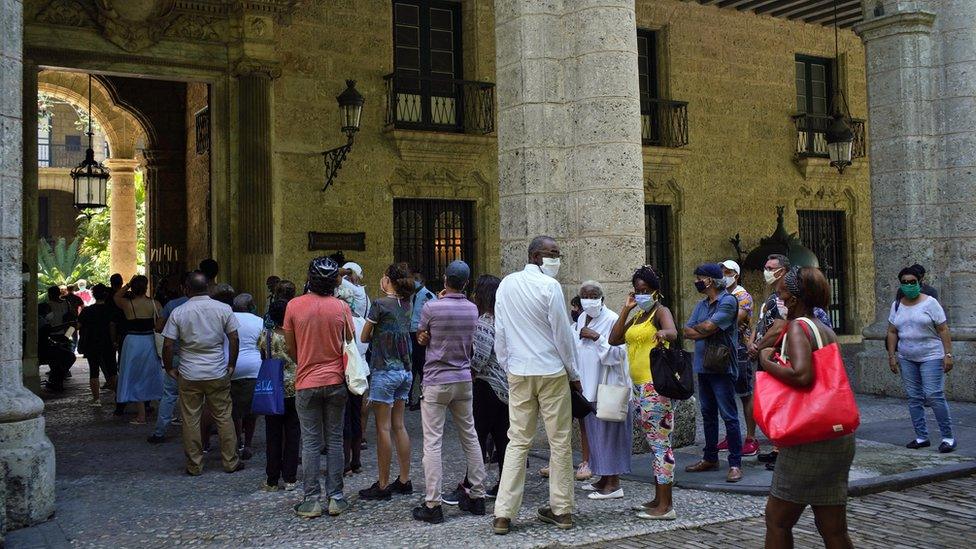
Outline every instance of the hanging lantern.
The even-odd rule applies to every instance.
[[[840,173],[843,173],[844,169],[852,164],[852,157],[854,134],[844,117],[838,110],[834,113],[833,118],[825,133],[825,137],[831,166],[837,168]]]
[[[349,138],[359,130],[364,98],[355,88],[356,80],[346,80],[347,88],[336,98],[338,103],[341,123],[341,131],[346,134]]]
[[[74,190],[74,205],[76,209],[87,213],[88,210],[105,208],[107,204],[107,186],[110,175],[109,170],[94,159],[91,107],[91,87],[92,77],[89,73],[88,135],[89,141],[84,160],[69,173],[73,182]]]

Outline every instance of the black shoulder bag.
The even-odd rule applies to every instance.
[[[691,356],[683,349],[680,337],[667,347],[660,343],[650,350],[650,359],[651,373],[655,391],[662,396],[676,400],[686,400],[694,395],[694,377]],[[654,322],[656,315],[656,311],[649,321]]]
[[[707,372],[721,374],[728,373],[733,357],[733,352],[731,342],[723,341],[727,338],[721,328],[718,333],[714,335],[707,340],[703,359],[703,369]],[[728,294],[736,301],[736,314],[734,315],[733,322],[737,322],[738,304],[738,299]]]

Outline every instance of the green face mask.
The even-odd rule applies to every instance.
[[[907,298],[911,299],[915,299],[920,295],[921,291],[920,285],[917,283],[910,284],[901,284],[901,291]]]

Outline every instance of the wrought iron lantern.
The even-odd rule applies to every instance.
[[[831,166],[836,168],[839,173],[843,173],[844,169],[852,164],[854,134],[849,123],[849,112],[845,115],[841,110],[841,103],[847,111],[847,103],[839,84],[839,44],[837,20],[837,1],[833,1],[835,41],[835,56],[833,65],[834,71],[835,92],[832,101],[832,120],[825,133],[825,137]]]
[[[74,207],[90,217],[92,210],[104,208],[107,204],[107,186],[110,175],[110,171],[94,159],[93,136],[91,108],[92,82],[92,77],[89,73],[88,114],[88,147],[86,151],[84,160],[69,173],[73,182],[74,192]]]
[[[326,180],[322,190],[326,190],[333,182],[337,173],[351,148],[353,144],[355,134],[359,131],[362,111],[365,99],[355,88],[356,80],[346,80],[347,88],[337,96],[340,117],[341,131],[346,134],[348,140],[345,145],[323,152],[326,170]]]

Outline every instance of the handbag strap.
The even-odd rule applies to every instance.
[[[810,332],[811,328],[817,344],[817,350],[823,348],[823,341],[819,330],[811,319],[805,317],[801,317],[796,319],[796,320],[801,322],[800,326],[809,336]],[[789,325],[784,327],[783,332],[780,337],[781,339],[780,356],[784,358],[784,361],[787,358],[786,347],[787,334],[789,329]]]

